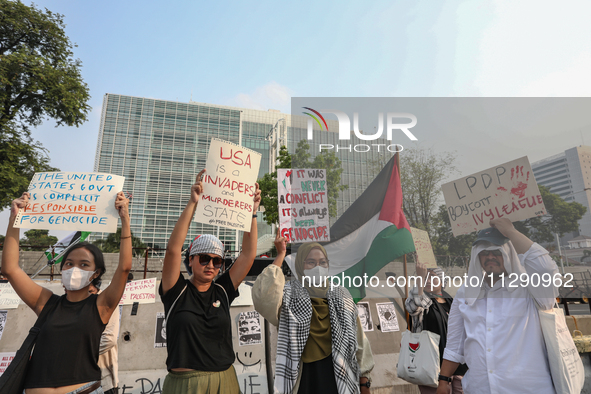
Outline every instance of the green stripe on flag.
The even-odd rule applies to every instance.
[[[406,228],[398,229],[393,225],[381,231],[374,239],[365,257],[356,264],[338,275],[342,280],[343,275],[351,278],[351,282],[355,276],[363,277],[364,274],[370,277],[376,274],[386,265],[402,255],[414,252],[415,248],[411,233]],[[350,292],[356,303],[363,299],[366,294],[364,286],[356,287],[351,283],[351,287],[345,286]]]

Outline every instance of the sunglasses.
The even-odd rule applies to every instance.
[[[214,261],[212,261],[214,268],[218,269],[222,267],[224,261],[223,258],[218,256],[214,257],[204,254],[199,254],[199,263],[203,266],[207,266],[212,259]]]
[[[479,256],[488,256],[491,254],[494,256],[498,257],[502,256],[502,252],[499,250],[484,250],[479,253]]]

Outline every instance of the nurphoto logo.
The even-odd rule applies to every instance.
[[[328,125],[322,113],[328,113],[333,114],[337,117],[338,125],[339,140],[351,141],[351,134],[350,119],[348,115],[342,111],[330,109],[326,109],[318,111],[309,107],[301,107],[307,111],[302,112],[309,117],[307,124],[307,140],[313,140],[313,121],[316,121],[322,131],[329,131]],[[400,130],[412,141],[418,140],[410,130],[413,127],[417,124],[417,119],[415,115],[408,113],[404,113],[388,112],[386,116],[386,139],[392,142],[394,131]],[[375,150],[379,152],[387,151],[392,152],[399,152],[403,150],[403,146],[399,144],[363,144],[347,145],[319,144],[319,151],[326,150],[335,150],[336,152],[344,150],[359,152],[367,152],[371,150]],[[378,112],[378,126],[374,134],[365,134],[360,131],[359,126],[359,114],[354,111],[353,118],[353,132],[359,140],[368,141],[373,141],[382,137],[384,130],[384,112]],[[411,122],[399,123],[399,119],[409,119]]]

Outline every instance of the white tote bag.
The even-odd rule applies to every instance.
[[[408,330],[403,333],[401,341],[401,348],[397,368],[397,373],[398,377],[410,383],[434,387],[438,387],[438,377],[440,372],[439,345],[440,336],[432,332],[424,330],[419,333],[412,333]]]
[[[584,373],[584,367],[569,330],[567,326],[563,310],[560,308],[554,308],[550,310],[538,310],[542,330],[547,350],[549,363],[553,384],[557,393],[564,394],[580,394],[583,387],[585,378]]]

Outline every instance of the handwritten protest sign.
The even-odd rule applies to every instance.
[[[14,358],[16,353],[17,352],[1,352],[0,355],[0,376],[3,374],[10,364]]]
[[[288,242],[330,241],[326,171],[322,169],[277,169],[280,232],[281,236],[287,238]]]
[[[253,201],[261,158],[261,154],[257,152],[223,140],[212,138],[210,145],[206,166],[207,171],[203,179],[204,189],[194,217],[195,221],[248,232],[251,226],[253,211]]]
[[[122,305],[128,305],[132,304],[136,302],[141,303],[155,303],[156,295],[156,278],[147,279],[132,281],[126,284],[125,290],[119,304]]]
[[[437,265],[436,262],[429,236],[427,231],[422,230],[411,227],[411,231],[417,255],[418,261],[419,262],[426,265],[428,269],[429,268],[436,268]]]
[[[13,287],[8,283],[0,283],[0,309],[16,309],[21,301],[20,297],[17,294]]]
[[[125,177],[100,173],[66,172],[45,172],[43,173],[35,173],[28,189],[31,197],[26,208],[20,210],[15,221],[14,227],[35,229],[116,232],[118,221],[118,213],[114,206],[116,195],[122,189]]]
[[[504,217],[513,221],[517,221],[547,214],[546,210],[527,157],[522,157],[446,184],[442,185],[445,200],[454,236],[466,234],[490,227],[489,220]]]

